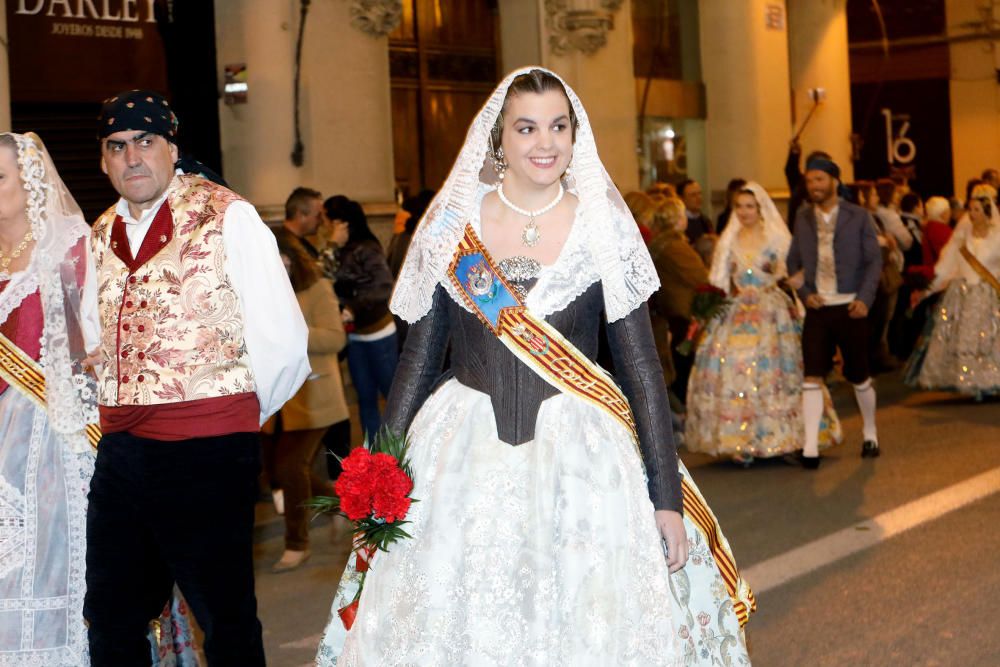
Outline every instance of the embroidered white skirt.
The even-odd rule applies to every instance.
[[[964,281],[953,281],[946,289],[938,304],[931,310],[932,328],[922,342],[924,349],[916,351],[915,356],[919,361],[925,350],[916,380],[922,388],[952,390],[971,395],[1000,393],[1000,299],[990,285],[983,283],[969,285]]]
[[[51,430],[44,411],[9,386],[0,397],[0,666],[65,667],[85,667],[89,662],[86,630],[82,610],[85,591],[85,565],[86,496],[93,469],[93,454],[73,452],[63,439]]]
[[[408,530],[412,537],[374,556],[353,627],[348,633],[336,611],[353,600],[358,578],[352,557],[341,583],[316,661],[320,667],[366,665],[673,665],[696,664],[750,664],[730,598],[705,543],[687,520],[692,560],[671,582],[638,454],[623,427],[610,416],[575,397],[559,395],[541,404],[534,440],[516,447],[499,441],[489,397],[451,379],[429,398],[410,427],[410,458],[415,480]]]

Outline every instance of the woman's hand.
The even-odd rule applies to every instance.
[[[89,373],[96,378],[103,361],[100,347],[98,347],[81,360],[81,366],[84,371]]]
[[[666,544],[668,566],[671,573],[678,571],[686,564],[688,557],[688,544],[683,519],[680,513],[669,510],[658,510],[654,513],[656,523],[662,537]]]

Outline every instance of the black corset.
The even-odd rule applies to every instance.
[[[448,318],[451,331],[451,374],[461,383],[490,396],[499,439],[513,446],[533,440],[537,416],[541,402],[560,392],[510,352],[502,342],[471,313],[445,294],[441,294],[448,302]],[[592,285],[566,308],[550,315],[546,320],[590,359],[596,359],[604,298],[599,281]]]

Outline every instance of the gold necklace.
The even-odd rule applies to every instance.
[[[29,229],[19,244],[14,249],[8,257],[0,250],[0,271],[6,272],[12,262],[19,257],[33,239],[33,234],[30,228]]]

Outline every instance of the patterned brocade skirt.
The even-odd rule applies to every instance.
[[[451,379],[429,398],[410,427],[410,456],[415,484],[407,529],[412,536],[373,557],[352,629],[346,631],[336,611],[352,601],[359,581],[352,557],[339,587],[316,662],[320,667],[366,665],[670,665],[749,664],[744,637],[734,606],[705,538],[685,519],[692,556],[684,569],[669,575],[640,460],[626,431],[614,418],[572,396],[558,395],[540,405],[535,440],[515,447],[498,440],[490,398]]]
[[[802,449],[805,435],[802,408],[803,367],[800,324],[786,295],[777,289],[741,291],[721,319],[715,321],[698,347],[695,365],[689,380],[685,445],[691,451],[718,456],[749,456],[760,458],[779,456]],[[841,439],[841,428],[829,394],[824,386],[824,409],[819,442],[821,448],[837,444]]]
[[[963,281],[954,281],[946,289],[939,302],[930,311],[930,323],[907,369],[907,379],[923,388],[950,390],[972,395],[1000,393],[1000,298],[992,287],[984,283],[970,285]]]

